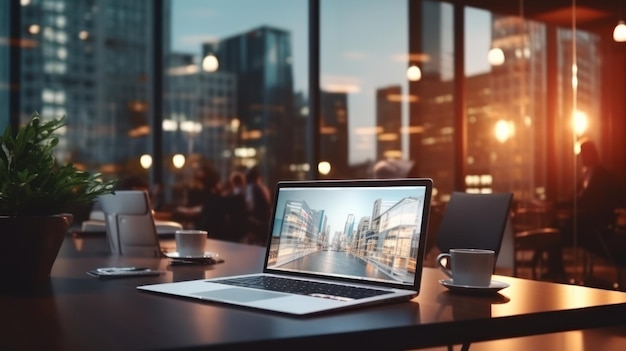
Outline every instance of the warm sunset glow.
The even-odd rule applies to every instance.
[[[572,67],[572,86],[575,90],[578,86],[578,79],[577,75],[578,69],[576,64],[573,64]]]
[[[509,139],[510,138],[511,138],[514,133],[515,127],[514,129],[514,125],[511,121],[500,120],[496,123],[495,128],[495,136],[497,140],[501,143],[503,143]]]
[[[573,119],[573,125],[575,133],[579,136],[584,134],[588,128],[588,117],[585,112],[580,111],[576,111],[574,114]]]

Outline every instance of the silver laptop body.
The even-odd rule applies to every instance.
[[[408,300],[419,295],[433,180],[425,178],[408,179],[283,181],[276,184],[272,220],[263,271],[255,274],[138,286],[139,290],[173,295],[294,315],[307,315],[386,302]],[[260,276],[263,280],[264,288],[246,287],[248,281],[255,280]],[[275,282],[283,284],[286,278],[286,290],[277,291],[273,286]],[[336,284],[348,292],[334,293]],[[303,280],[306,290],[292,291],[300,289]]]

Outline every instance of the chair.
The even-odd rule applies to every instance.
[[[465,248],[486,249],[495,251],[494,268],[501,246],[506,225],[509,218],[509,213],[513,195],[509,193],[483,194],[473,194],[461,192],[453,192],[449,201],[444,210],[437,234],[437,246],[441,252],[447,252],[453,248]],[[462,344],[461,350],[469,350],[470,343]],[[452,345],[448,345],[448,350],[453,350]]]
[[[554,213],[547,208],[543,207],[529,206],[519,206],[512,213],[514,251],[513,256],[513,276],[518,276],[519,268],[523,266],[529,266],[531,270],[531,278],[536,280],[544,269],[546,259],[545,254],[551,248],[560,245],[560,230],[556,227],[555,222]]]
[[[624,282],[623,272],[626,267],[626,208],[617,208],[614,212],[614,219],[612,223],[606,227],[596,231],[598,245],[589,251],[588,259],[585,275],[589,278],[593,278],[594,259],[599,258],[604,259],[615,269],[616,277],[612,287],[624,290]]]
[[[135,256],[150,257],[162,257],[163,255],[160,248],[148,193],[142,190],[118,190],[113,194],[103,195],[98,197],[105,215],[105,227],[112,254]]]
[[[497,259],[500,249],[506,224],[509,217],[509,212],[513,195],[509,193],[479,194],[474,194],[459,192],[453,192],[444,212],[437,236],[437,246],[441,252],[447,252],[453,248],[473,248],[494,250]]]
[[[106,232],[105,216],[104,212],[100,210],[92,210],[89,215],[89,218],[81,223],[81,232]],[[178,230],[184,229],[182,224],[176,221],[164,220],[155,219],[155,224],[156,230],[158,235],[169,235],[174,234]]]

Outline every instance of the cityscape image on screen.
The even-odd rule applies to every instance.
[[[272,235],[272,245],[268,260],[268,268],[289,271],[324,274],[328,276],[349,277],[373,281],[386,281],[412,285],[414,280],[420,240],[425,190],[422,186],[385,188],[377,187],[355,189],[349,188],[297,188],[281,189],[278,195]]]

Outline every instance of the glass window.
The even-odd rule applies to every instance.
[[[129,20],[112,22],[112,14],[123,12],[152,13],[151,2],[133,2],[134,6],[129,7],[119,2],[108,2],[95,4],[91,1],[78,1],[69,6],[63,1],[51,2],[22,1],[21,19],[23,27],[30,29],[22,33],[24,41],[33,45],[23,45],[20,89],[30,93],[21,95],[20,118],[23,123],[37,110],[43,120],[67,116],[67,127],[62,130],[57,156],[60,162],[72,161],[77,167],[93,172],[101,172],[107,177],[121,178],[134,175],[147,179],[147,172],[139,166],[139,156],[150,151],[150,119],[147,108],[150,104],[149,70],[152,60],[152,34],[144,29],[150,27],[146,17],[133,21]]]
[[[281,179],[308,179],[319,171],[322,178],[360,178],[389,176],[374,171],[387,160],[395,176],[423,176],[435,179],[435,201],[446,201],[453,189],[474,192],[512,191],[518,201],[570,198],[582,173],[575,155],[577,142],[586,137],[600,141],[600,152],[614,160],[624,155],[617,143],[623,123],[613,116],[623,112],[618,98],[623,86],[613,93],[604,81],[611,75],[606,38],[587,32],[469,7],[464,9],[464,38],[454,38],[454,4],[443,1],[320,0],[320,84],[319,130],[309,114],[309,0],[197,0],[163,1],[162,33],[152,33],[154,2],[132,1],[59,0],[55,1],[21,1],[20,118],[22,124],[36,110],[46,119],[68,115],[57,157],[84,169],[120,179],[136,176],[148,182],[155,169],[151,157],[159,156],[162,205],[192,204],[188,191],[194,187],[194,173],[206,166],[214,168],[223,184],[234,171],[244,172],[259,165],[264,182],[270,185]],[[163,106],[154,106],[154,34],[163,37]],[[0,62],[0,128],[8,125],[10,59]],[[0,57],[9,57],[9,2],[0,0]],[[464,45],[464,61],[455,60],[455,39]],[[573,129],[573,115],[579,123],[584,129]],[[462,77],[455,76],[461,64],[465,71]],[[320,150],[311,150],[318,136]],[[461,148],[463,168],[457,168]],[[158,150],[152,150],[154,140],[159,141]]]
[[[466,58],[467,129],[466,190],[472,192],[494,192],[511,191],[519,203],[549,199],[555,201],[571,198],[580,165],[576,166],[575,153],[577,143],[584,138],[599,140],[601,128],[600,87],[602,62],[599,37],[579,29],[574,37],[570,28],[552,28],[545,24],[526,19],[521,15],[502,15],[467,7],[465,32]],[[557,179],[551,195],[547,194],[549,177]],[[577,68],[577,87],[572,85],[574,63]],[[549,153],[555,153],[554,164],[550,165],[548,159]],[[574,120],[580,121],[578,130],[573,130]],[[576,53],[572,53],[574,38],[576,42]],[[557,54],[548,55],[549,50]]]
[[[9,68],[10,70],[9,47],[10,18],[9,1],[0,1],[0,130],[3,131],[9,123]]]
[[[259,166],[264,183],[272,184],[281,179],[302,179],[308,177],[310,169],[308,136],[310,120],[306,112],[308,89],[308,0],[269,0],[261,2],[252,0],[225,0],[217,1],[190,0],[172,2],[171,19],[171,49],[166,66],[163,148],[166,167],[164,179],[168,201],[192,204],[187,194],[195,172],[202,167],[211,167],[217,171],[221,180],[225,183],[233,171],[245,172],[252,167]],[[177,155],[183,155],[185,162],[174,165],[171,160]]]
[[[372,177],[375,161],[386,159],[409,159],[408,136],[401,127],[408,125],[409,90],[406,76],[408,53],[408,31],[407,2],[402,0],[390,1],[321,1],[320,46],[320,71],[321,103],[320,110],[321,124],[320,128],[321,160],[330,166],[327,173],[321,175],[330,178]]]

